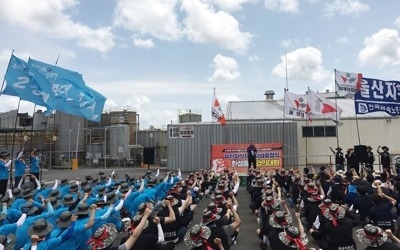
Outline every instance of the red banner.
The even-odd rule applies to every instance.
[[[235,166],[238,173],[246,173],[248,169],[248,163],[247,148],[250,144],[212,144],[211,147],[211,169],[212,169],[218,172],[222,172],[226,168],[230,169],[232,171]],[[282,168],[283,164],[282,160],[282,143],[267,143],[263,144],[254,144],[257,149],[256,159],[257,163],[257,168],[263,170],[273,170]]]

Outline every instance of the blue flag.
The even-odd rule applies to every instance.
[[[83,108],[75,108],[71,106],[66,105],[58,107],[57,110],[65,113],[82,117],[86,118],[88,120],[98,122],[101,120],[101,116],[104,109],[105,101],[106,101],[106,97],[105,97],[96,91],[87,86],[86,87],[91,93],[94,97],[94,101],[92,102],[90,106]],[[46,114],[52,113],[51,112],[51,111],[47,109]]]
[[[362,78],[360,91],[356,93],[354,97],[355,103],[355,108],[356,114],[366,114],[372,112],[385,112],[392,116],[400,116],[400,81],[385,81],[377,79]]]
[[[7,95],[16,96],[20,98],[21,100],[25,100],[44,107],[51,109],[54,102],[50,83],[44,78],[33,68],[29,67],[28,63],[17,57],[12,54],[9,65],[7,69],[5,77],[7,83],[5,88],[2,92],[2,94]]]
[[[94,101],[94,97],[91,92],[87,88],[81,74],[77,72],[72,71],[42,62],[31,59],[29,59],[28,63],[30,67],[35,69],[46,79],[51,83],[51,87],[54,95],[54,103],[53,108],[57,110],[64,107],[66,105],[71,107],[69,108],[86,108],[91,106]]]

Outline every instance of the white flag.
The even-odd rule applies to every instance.
[[[306,97],[308,96],[294,94],[288,91],[285,91],[284,100],[284,113],[285,117],[300,118],[306,119],[306,112],[307,102]]]
[[[316,93],[309,89],[308,91],[307,104],[307,116],[310,117],[327,117],[331,118],[334,122],[338,123],[340,121],[340,117],[342,113],[342,109],[338,107],[335,103]]]
[[[221,108],[218,100],[214,91],[213,101],[211,110],[211,114],[213,118],[214,119],[218,121],[221,125],[225,125],[226,124],[226,120]]]
[[[362,74],[360,73],[352,73],[335,70],[335,82],[338,91],[345,91],[345,92],[353,94],[360,90],[361,84]]]

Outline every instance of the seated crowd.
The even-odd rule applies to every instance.
[[[241,222],[237,209],[239,205],[235,197],[239,189],[240,180],[237,174],[226,171],[217,175],[211,171],[201,170],[195,173],[189,173],[184,180],[180,171],[167,173],[165,178],[159,179],[159,170],[154,177],[149,169],[144,176],[135,177],[128,175],[121,179],[114,171],[108,176],[100,171],[97,177],[86,176],[84,180],[55,180],[52,187],[39,182],[34,175],[24,175],[16,188],[7,190],[7,194],[1,198],[2,206],[0,217],[0,249],[61,249],[112,249],[163,250],[174,249],[177,244],[185,244],[187,249],[228,249],[235,244]],[[197,225],[192,222],[196,206],[206,196],[209,203],[202,213],[202,218]]]
[[[302,173],[298,170],[289,170],[281,169],[274,172],[264,172],[250,169],[247,178],[247,189],[250,194],[250,208],[255,215],[259,226],[256,232],[260,240],[260,249],[314,249],[313,247],[307,248],[307,245],[314,245],[315,249],[342,250],[356,249],[358,245],[366,249],[400,249],[400,241],[397,237],[399,233],[398,218],[400,214],[400,178],[393,173],[374,171],[362,170],[360,177],[353,168],[346,172],[342,170],[335,172],[329,167],[321,167],[320,172],[316,173],[313,167],[306,167]]]

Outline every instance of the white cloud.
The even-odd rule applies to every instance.
[[[400,17],[397,17],[394,23],[399,29],[400,27]]]
[[[299,11],[299,0],[265,0],[264,4],[267,9],[275,11],[284,12],[298,13]]]
[[[336,40],[337,43],[340,44],[351,44],[351,41],[346,37],[338,37]]]
[[[75,40],[80,46],[98,50],[104,53],[114,47],[114,37],[110,27],[102,27],[95,29],[89,27],[79,22],[73,22],[67,12],[74,9],[78,4],[78,1],[72,0],[33,0],[29,1],[17,0],[12,1],[0,0],[0,18],[14,26],[21,26],[33,32],[53,38],[71,40]]]
[[[322,55],[321,51],[316,48],[312,47],[308,47],[304,48],[301,48],[288,53],[286,55],[281,56],[281,63],[275,66],[272,72],[275,75],[282,78],[286,78],[286,64],[285,57],[287,58],[287,70],[288,78],[295,80],[306,81],[315,81],[319,82],[323,80],[328,78],[330,74],[322,65]]]
[[[221,9],[226,11],[231,12],[237,11],[242,9],[242,5],[246,4],[247,3],[255,2],[255,0],[204,0],[204,2],[211,3],[218,6]]]
[[[366,12],[370,9],[369,5],[365,4],[358,0],[336,0],[332,1],[329,1],[325,4],[324,9],[326,15],[330,17],[336,15],[336,14],[343,15],[356,15],[360,13]]]
[[[135,46],[148,49],[153,48],[155,46],[153,40],[151,39],[147,39],[133,38],[133,42]]]
[[[182,5],[181,9],[186,12],[187,16],[183,21],[185,27],[184,29],[188,39],[195,43],[210,43],[215,44],[224,49],[234,51],[238,53],[242,53],[247,50],[250,45],[252,36],[250,33],[240,31],[238,21],[230,14],[224,11],[215,11],[211,6],[196,0],[182,0]]]
[[[124,29],[139,33],[141,35],[149,35],[162,40],[173,41],[179,40],[182,36],[181,27],[174,9],[177,3],[177,0],[149,0],[141,1],[122,0],[118,1],[115,10],[115,15],[114,22],[116,26],[124,27]]]
[[[389,29],[381,29],[380,31],[364,39],[364,43],[365,47],[359,52],[358,57],[361,65],[370,65],[377,66],[381,68],[387,65],[392,65],[400,63],[400,39],[399,34],[397,30]]]
[[[212,77],[210,77],[209,81],[213,82],[224,81],[231,81],[236,79],[240,77],[241,74],[238,70],[238,65],[235,59],[217,54],[214,58],[214,66],[215,70]]]

